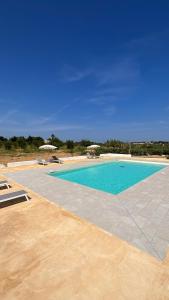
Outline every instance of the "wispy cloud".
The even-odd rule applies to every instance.
[[[111,105],[112,106],[107,106],[106,109],[105,107],[103,111],[106,116],[110,117],[115,114],[117,110],[115,106]]]
[[[14,109],[10,109],[12,110],[8,110],[8,111],[4,113],[0,119],[0,124],[2,124],[10,121],[11,123],[11,120],[12,116],[16,114],[18,111]]]
[[[1,129],[1,134],[4,135],[29,135],[33,134],[44,135],[48,135],[52,133],[56,133],[73,130],[78,130],[83,129],[83,125],[79,124],[72,123],[66,122],[65,123],[57,122],[56,119],[55,115],[45,116],[31,115],[27,113],[22,113],[22,115],[20,111],[13,110],[6,112],[3,117],[3,118],[0,119]]]
[[[98,106],[102,107],[103,112],[105,108],[105,114],[110,115],[114,114],[115,110],[113,102],[121,100],[125,100],[133,94],[138,88],[140,84],[141,78],[140,65],[134,60],[129,57],[125,58],[123,57],[115,62],[105,66],[98,65],[94,68],[93,66],[87,69],[79,71],[72,67],[68,68],[70,73],[67,77],[67,82],[74,81],[79,81],[84,79],[90,75],[94,80],[91,81],[89,91],[87,91],[88,95],[81,97],[82,102],[90,103],[94,107]],[[109,113],[108,111],[108,107],[110,107]],[[65,106],[68,108],[69,104]]]
[[[91,104],[97,106],[95,105],[100,106],[106,106],[112,104],[112,102],[114,102],[120,99],[119,98],[119,97],[112,95],[106,95],[100,96],[96,94],[97,95],[95,95],[92,97],[91,98],[89,97],[86,101]]]
[[[98,70],[95,75],[97,81],[97,85],[92,96],[88,97],[87,101],[91,104],[105,107],[105,111],[107,111],[107,107],[115,107],[114,103],[117,102],[126,100],[133,96],[135,92],[139,89],[141,82],[141,78],[140,67],[138,63],[128,58],[129,59],[124,59],[106,68]],[[112,108],[112,114],[114,113]]]
[[[126,45],[127,50],[130,51],[130,52],[133,56],[138,58],[141,55],[145,53],[150,55],[152,54],[152,51],[157,51],[160,49],[165,49],[166,45],[166,41],[168,41],[169,37],[169,29],[165,29],[164,31],[158,32],[146,35],[136,38],[130,40]]]
[[[136,82],[140,77],[140,68],[138,63],[128,58],[129,59],[124,59],[121,61],[115,63],[108,67],[96,72],[95,75],[99,85],[104,85],[109,86],[114,84],[115,85],[128,85],[128,84]]]
[[[32,124],[27,123],[29,124],[25,124],[24,128],[22,128],[19,126],[14,127],[11,131],[11,128],[8,128],[8,132],[9,130],[10,132],[14,130],[16,134],[40,134],[44,135],[45,134],[58,133],[61,131],[67,131],[75,129],[83,129],[83,126],[78,125],[74,124],[57,124],[59,125],[53,124],[49,124],[45,126],[37,126],[33,128],[30,129],[30,125]]]
[[[64,81],[69,82],[74,82],[82,80],[89,76],[92,76],[95,80],[98,85],[107,85],[121,83],[126,83],[126,84],[134,80],[134,81],[138,79],[140,76],[140,71],[139,64],[135,61],[132,59],[128,57],[129,58],[125,58],[119,59],[115,62],[108,65],[99,66],[99,65],[94,67],[94,66],[83,69],[79,69],[71,66],[64,66],[64,67],[61,73],[61,77]]]
[[[138,48],[141,50],[146,49],[144,48],[149,48],[154,46],[154,44],[156,44],[159,38],[160,37],[156,34],[157,35],[149,35],[138,38],[133,39],[128,42],[127,46],[132,50]]]
[[[87,102],[88,102],[95,105],[104,105],[106,101],[106,97],[102,96],[98,96],[96,95],[92,97],[90,99],[90,96],[87,100]]]
[[[92,75],[93,72],[92,69],[88,68],[89,69],[84,69],[80,70],[74,67],[67,65],[65,65],[62,70],[61,75],[61,79],[62,77],[63,81],[68,82],[76,82],[81,80],[91,75]]]
[[[0,100],[0,104],[6,105],[10,105],[8,104],[12,105],[17,104],[15,103],[17,102],[12,99],[5,98],[1,97]]]
[[[68,102],[70,103],[65,104],[62,106],[58,107],[56,112],[55,113],[55,118],[58,114],[59,115],[67,110],[69,110],[69,109],[74,107],[74,105],[75,105],[82,100],[81,97],[77,97],[79,98],[71,99],[72,100]]]
[[[159,120],[152,122],[115,122],[111,122],[107,123],[103,120],[99,120],[93,125],[92,134],[88,137],[97,139],[102,141],[111,138],[115,138],[125,140],[157,140],[159,139],[168,140],[166,133],[169,129],[169,122],[165,124],[161,124]],[[146,131],[146,135],[145,137],[145,133]]]

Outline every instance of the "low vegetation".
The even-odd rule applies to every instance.
[[[60,153],[80,154],[82,155],[86,153],[86,147],[92,144],[98,144],[101,146],[97,150],[97,154],[104,153],[123,153],[125,154],[130,153],[134,156],[151,156],[156,155],[161,156],[163,155],[169,158],[169,142],[164,141],[150,142],[137,142],[139,143],[133,142],[129,143],[113,139],[107,141],[103,143],[98,143],[93,141],[87,140],[75,141],[71,140],[63,141],[58,138],[53,134],[46,140],[41,137],[28,136],[28,137],[21,136],[17,137],[15,136],[8,138],[0,136],[0,157],[7,156],[21,157],[35,153],[35,154],[40,153],[39,147],[46,143],[51,144],[57,147]]]

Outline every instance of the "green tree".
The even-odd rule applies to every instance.
[[[27,139],[27,141],[28,143],[33,145],[34,147],[38,148],[44,144],[44,139],[41,137],[37,136],[33,137],[29,136]]]
[[[92,143],[90,140],[81,140],[79,143],[80,146],[87,147],[93,144]]]
[[[57,146],[55,147],[60,147],[64,144],[63,141],[62,141],[53,134],[48,138],[48,139],[52,145]]]
[[[72,150],[74,147],[74,141],[72,140],[67,140],[66,143],[67,149],[68,149]]]

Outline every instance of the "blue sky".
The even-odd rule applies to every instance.
[[[52,133],[63,139],[80,139],[88,138],[99,141],[114,138],[126,140],[169,140],[169,4],[168,0],[156,1],[133,0],[109,1],[93,0],[87,1],[56,1],[47,0],[11,1],[1,1],[0,9],[0,135],[41,135],[45,138]]]

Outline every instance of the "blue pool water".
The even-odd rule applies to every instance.
[[[152,164],[137,163],[129,162],[119,161],[117,162],[112,162],[90,166],[72,170],[57,172],[53,172],[49,174],[53,176],[65,180],[87,186],[95,189],[104,191],[113,194],[117,194],[132,186],[142,180],[165,167],[164,165]]]

